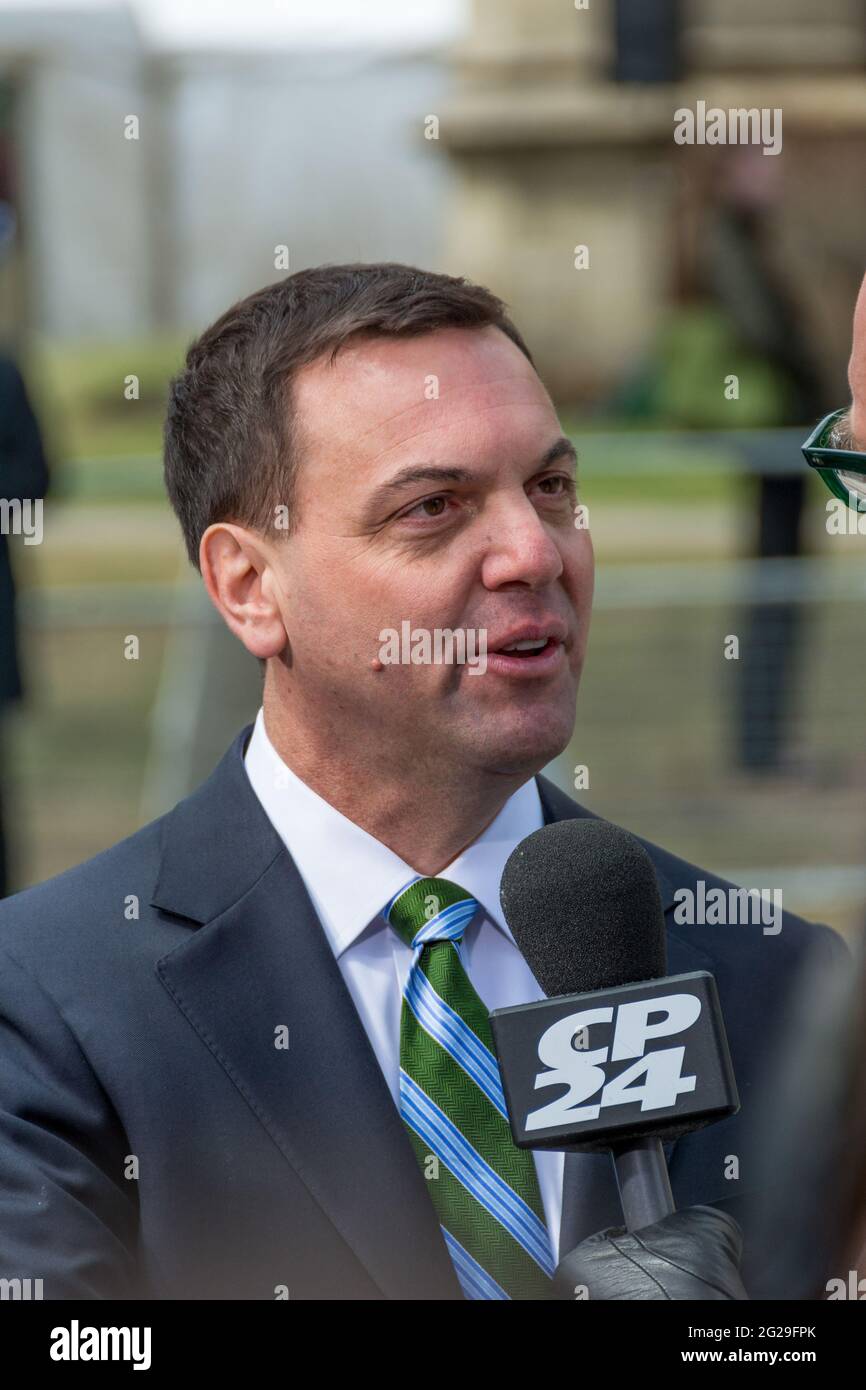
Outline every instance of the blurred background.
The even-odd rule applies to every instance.
[[[160,443],[166,387],[191,337],[235,299],[291,270],[326,261],[395,259],[480,280],[506,299],[576,444],[598,563],[597,602],[574,742],[549,773],[592,809],[743,885],[782,890],[785,906],[853,933],[866,903],[866,753],[861,738],[866,682],[866,535],[829,535],[824,490],[807,476],[799,445],[822,413],[846,403],[851,312],[866,260],[866,3],[850,0],[544,0],[426,0],[423,6],[343,0],[136,0],[115,4],[0,1],[0,336],[22,373],[49,465],[42,544],[7,538],[17,582],[22,699],[7,664],[0,759],[10,892],[77,864],[163,812],[205,776],[260,702],[258,666],[224,630],[187,563],[162,486]],[[676,144],[674,111],[706,107],[782,110],[782,152],[770,156],[754,145]],[[0,450],[0,498],[20,429],[8,417]],[[129,635],[140,639],[138,660],[123,655]]]

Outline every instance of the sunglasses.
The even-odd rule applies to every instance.
[[[855,511],[866,511],[866,454],[850,450],[827,447],[827,441],[835,424],[848,411],[846,407],[832,412],[819,423],[801,448],[808,465],[815,469],[831,492]]]

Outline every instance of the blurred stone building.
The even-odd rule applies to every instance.
[[[577,400],[605,391],[650,346],[676,279],[691,217],[718,165],[718,149],[679,146],[673,141],[674,111],[682,106],[781,107],[785,117],[776,209],[779,255],[835,380],[841,368],[838,321],[861,263],[866,190],[861,174],[866,133],[866,6],[859,0],[533,0],[467,0],[465,31],[456,42],[410,46],[290,47],[264,52],[166,50],[146,42],[127,4],[57,10],[36,0],[25,8],[0,2],[0,175],[11,188],[19,230],[16,255],[0,276],[0,326],[62,337],[128,338],[159,329],[193,329],[238,296],[280,274],[274,248],[288,246],[290,269],[327,260],[394,258],[468,274],[491,284],[513,307],[558,398]],[[576,247],[587,247],[588,267],[575,268]],[[128,138],[130,116],[138,120],[137,138]]]
[[[284,44],[269,50],[195,50],[154,46],[141,31],[128,4],[58,10],[37,0],[23,9],[0,2],[0,139],[7,152],[19,231],[17,260],[6,265],[7,294],[0,285],[0,329],[32,330],[54,338],[131,338],[159,330],[195,330],[236,298],[286,273],[274,248],[287,246],[290,270],[321,261],[386,258],[434,263],[438,258],[451,169],[423,134],[425,114],[440,108],[452,76],[444,52],[434,47]]]
[[[673,140],[675,110],[683,107],[782,108],[784,153],[762,160],[775,184],[773,214],[780,271],[786,277],[837,391],[847,345],[838,324],[849,324],[852,290],[862,274],[866,195],[866,4],[852,0],[624,0],[473,0],[471,27],[455,56],[460,89],[442,124],[443,138],[459,174],[445,255],[447,265],[487,281],[509,301],[538,358],[542,374],[560,399],[577,400],[602,392],[652,344],[672,293],[695,214],[725,165],[719,148],[677,145]],[[576,269],[575,248],[586,246],[589,264]]]

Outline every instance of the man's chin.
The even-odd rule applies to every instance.
[[[567,747],[572,737],[574,718],[543,725],[518,725],[507,728],[488,727],[477,751],[477,764],[502,774],[533,776],[561,754]]]

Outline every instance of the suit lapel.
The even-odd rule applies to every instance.
[[[559,1253],[561,1259],[586,1237],[610,1226],[622,1226],[623,1217],[612,1158],[608,1153],[566,1153],[564,1165],[563,1196]],[[671,930],[674,896],[673,886],[658,861],[658,848],[642,840],[653,862],[667,925],[667,972],[672,975],[712,968],[712,961],[707,955],[682,939]],[[539,776],[537,781],[546,825],[564,819],[593,817],[593,813],[580,806],[545,777]],[[669,1163],[675,1146],[675,1141],[662,1145]]]
[[[162,863],[153,905],[201,924],[184,942],[159,961],[156,969],[165,988],[232,1080],[258,1120],[385,1297],[420,1300],[462,1297],[420,1170],[376,1058],[297,869],[255,797],[242,765],[249,728],[243,731],[207,782],[169,815],[165,825]],[[289,1049],[275,1048],[275,1028],[288,1028]]]
[[[242,762],[252,726],[246,726],[207,781],[164,819],[160,871],[151,904],[189,922],[190,936],[157,963],[157,974],[171,997],[231,1079],[261,1125],[386,1298],[419,1300],[463,1298],[416,1160],[373,1051],[295,864],[254,795]],[[566,1154],[560,1250],[564,1254],[586,1236],[622,1220],[612,1161],[607,1154]],[[544,777],[537,778],[545,822],[592,815]],[[707,968],[709,958],[669,932],[669,973]],[[664,909],[673,906],[672,886],[656,864]],[[274,1046],[275,1028],[288,1028],[289,1049]]]

